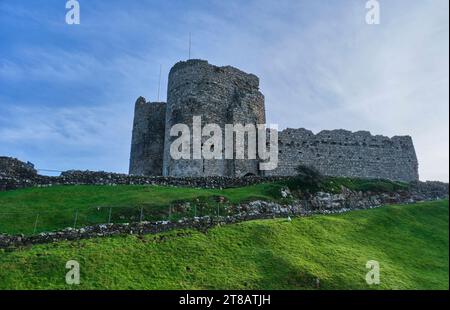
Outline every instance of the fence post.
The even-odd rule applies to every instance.
[[[144,221],[143,220],[143,207],[141,207],[140,214],[140,222]]]
[[[108,224],[112,223],[111,222],[112,211],[112,207],[110,207],[109,211],[108,220]]]
[[[39,216],[39,214],[37,214],[34,225],[33,234],[35,234],[37,229],[37,225]]]
[[[76,226],[78,218],[78,210],[76,210],[74,222],[73,228],[76,229]]]
[[[170,222],[171,216],[172,208],[173,207],[169,206],[169,219],[168,219]]]
[[[197,215],[197,208],[195,204],[194,206],[194,217],[198,216]]]

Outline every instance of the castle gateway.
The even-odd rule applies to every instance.
[[[344,130],[322,131],[317,134],[305,129],[288,129],[278,132],[278,160],[275,170],[260,170],[260,159],[247,158],[243,159],[237,158],[203,159],[189,158],[173,159],[170,153],[171,144],[178,138],[171,135],[170,130],[175,125],[185,123],[192,133],[194,117],[200,117],[202,127],[208,124],[217,124],[223,133],[227,124],[255,125],[265,124],[265,113],[264,96],[259,90],[259,80],[257,76],[243,72],[231,66],[217,67],[203,60],[190,60],[176,63],[169,72],[167,102],[148,102],[140,96],[136,102],[133,129],[129,173],[135,175],[162,176],[219,176],[240,177],[248,175],[273,176],[287,176],[295,174],[295,167],[301,164],[316,167],[323,175],[368,178],[379,178],[409,182],[418,180],[418,164],[411,136],[396,136],[392,138],[378,135],[374,136],[366,131],[351,132]],[[205,143],[207,139],[202,137],[201,144]],[[249,147],[247,138],[244,147]]]

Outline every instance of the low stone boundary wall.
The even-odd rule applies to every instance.
[[[209,177],[163,177],[157,176],[153,177],[139,176],[102,172],[80,171],[67,171],[56,177],[37,175],[33,177],[25,178],[13,177],[0,174],[0,191],[12,190],[36,186],[73,185],[146,185],[177,186],[203,188],[224,188],[248,186],[264,182],[272,182],[287,179],[287,177],[265,177],[253,176],[238,178],[213,176]]]
[[[82,171],[67,171],[56,177],[37,175],[25,177],[13,176],[7,175],[0,173],[0,191],[4,191],[30,187],[43,187],[61,185],[149,185],[172,186],[203,188],[227,188],[248,186],[266,182],[273,182],[287,180],[292,177],[284,176],[269,176],[265,177],[255,176],[243,177],[239,178],[214,176],[208,177],[167,177],[157,176],[153,177],[139,176],[104,172]],[[415,181],[410,184],[410,191],[418,193],[426,197],[433,198],[448,196],[449,190],[449,184],[435,181]]]
[[[448,198],[448,196],[438,197],[427,197],[420,193],[405,191],[379,194],[356,192],[345,190],[339,194],[333,194],[320,192],[303,199],[285,205],[273,202],[255,201],[249,203],[230,206],[230,211],[232,215],[212,217],[208,216],[191,218],[187,218],[177,221],[101,224],[76,229],[68,228],[58,232],[42,233],[33,236],[15,235],[0,235],[0,248],[9,248],[68,240],[77,240],[117,235],[154,234],[179,229],[193,229],[204,231],[214,226],[237,223],[249,220],[275,218],[295,216],[306,216],[316,214],[330,214],[346,212],[351,210],[368,209],[374,208],[389,204],[400,204],[411,203],[438,198]]]

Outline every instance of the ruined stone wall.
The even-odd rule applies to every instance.
[[[153,176],[162,175],[163,156],[164,146],[165,122],[166,104],[162,102],[146,102],[145,98],[141,97],[136,101],[135,107],[130,160],[129,173],[133,175],[142,175]]]
[[[180,123],[188,125],[192,131],[192,116],[202,116],[202,127],[206,124],[211,123],[218,124],[222,129],[222,134],[225,135],[225,124],[250,124],[265,123],[264,97],[259,90],[259,80],[254,74],[248,74],[230,66],[222,67],[213,66],[202,60],[188,60],[174,65],[170,72],[167,99],[166,126],[163,171],[163,176],[242,176],[248,174],[259,175],[257,160],[243,160],[239,161],[222,159],[173,160],[170,155],[170,144],[178,137],[170,137],[170,128],[174,125]]]
[[[277,175],[286,176],[295,174],[295,168],[300,164],[316,167],[322,174],[333,176],[368,178],[378,178],[403,181],[413,181],[418,180],[418,163],[411,137],[407,136],[396,136],[392,138],[378,135],[374,136],[366,131],[359,131],[354,133],[344,130],[322,131],[315,135],[310,131],[305,129],[289,129],[279,132],[279,158],[277,170],[266,171],[266,175]]]

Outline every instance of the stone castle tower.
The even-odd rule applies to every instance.
[[[164,145],[165,125],[166,102],[157,102],[147,103],[144,97],[139,97],[135,104],[134,118],[131,151],[129,173],[136,175],[162,175]]]
[[[231,66],[217,67],[203,60],[189,60],[176,63],[169,72],[167,102],[147,102],[141,96],[136,102],[133,129],[129,173],[134,175],[165,176],[220,176],[239,177],[249,175],[295,175],[295,167],[301,164],[313,166],[326,175],[368,178],[380,178],[404,181],[418,180],[418,163],[411,137],[407,136],[389,138],[381,136],[372,136],[369,132],[361,131],[353,133],[343,130],[323,131],[315,135],[306,129],[287,129],[279,132],[278,147],[278,167],[270,171],[259,171],[258,160],[216,159],[207,160],[201,159],[172,159],[169,152],[171,143],[178,137],[170,137],[170,128],[176,124],[187,124],[192,132],[193,116],[201,116],[202,127],[208,123],[218,124],[224,133],[224,124],[265,124],[264,96],[259,90],[259,80],[257,76],[243,72]]]

